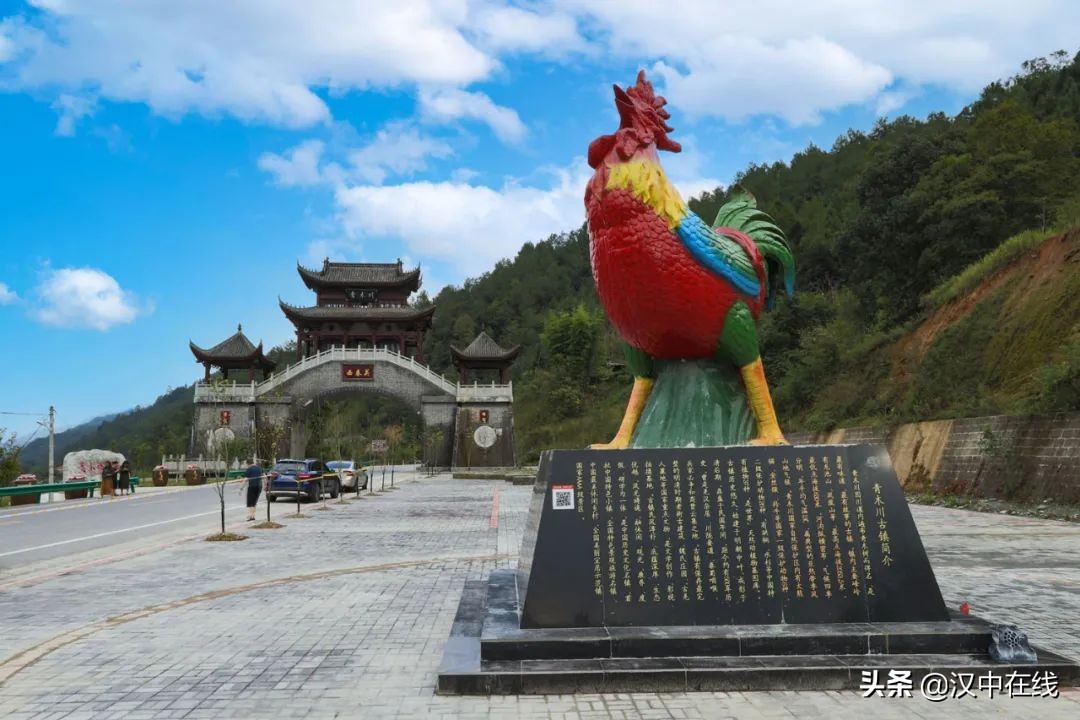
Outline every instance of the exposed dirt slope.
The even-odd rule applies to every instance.
[[[892,366],[888,392],[897,402],[910,393],[919,376],[934,372],[946,346],[966,357],[972,374],[983,376],[994,389],[1012,397],[1020,396],[1045,360],[1057,357],[1060,348],[1076,330],[1080,308],[1074,295],[1080,276],[1080,228],[1050,238],[991,275],[970,291],[936,309],[913,330],[891,345],[886,351]],[[970,343],[948,336],[949,332],[970,335]],[[972,326],[990,325],[990,333],[973,331]],[[933,366],[927,367],[928,355]],[[921,385],[929,384],[924,376]]]

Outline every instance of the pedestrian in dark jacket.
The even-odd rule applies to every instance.
[[[246,502],[248,521],[255,521],[256,508],[262,488],[264,474],[262,468],[251,459],[245,472],[247,480],[247,491]]]
[[[117,484],[118,488],[122,494],[130,493],[130,480],[131,470],[129,461],[125,460],[119,467],[117,474]]]

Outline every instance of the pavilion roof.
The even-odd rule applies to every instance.
[[[400,260],[395,263],[359,263],[331,262],[327,257],[320,270],[309,269],[298,263],[297,269],[306,286],[313,290],[326,286],[372,287],[394,287],[407,286],[414,291],[420,287],[420,267],[405,271]]]
[[[520,351],[520,345],[516,345],[508,349],[502,347],[485,332],[481,331],[473,341],[463,350],[451,344],[451,350],[456,360],[478,360],[501,361],[509,362],[516,358]]]
[[[242,326],[238,325],[236,333],[209,349],[202,348],[189,340],[189,346],[197,361],[209,363],[221,367],[227,365],[231,367],[247,367],[254,363],[260,367],[271,369],[275,368],[275,363],[265,356],[261,342],[257,345],[253,344],[242,331]]]

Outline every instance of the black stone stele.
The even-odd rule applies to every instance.
[[[914,621],[946,621],[949,617],[902,491],[885,453],[866,446],[748,447],[725,448],[547,452],[541,461],[537,487],[546,486],[532,558],[524,551],[521,567],[531,573],[523,614],[522,627],[574,627]]]
[[[1073,661],[1042,649],[1033,654],[997,652],[1021,647],[1022,632],[947,611],[901,489],[884,450],[869,446],[740,447],[609,451],[552,451],[542,457],[517,569],[494,570],[486,581],[467,582],[439,672],[438,692],[453,694],[859,688],[863,671],[909,670],[915,683],[929,672],[995,674],[1053,672],[1061,686],[1079,682],[1080,668]]]

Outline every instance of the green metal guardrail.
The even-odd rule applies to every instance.
[[[41,495],[42,493],[61,492],[72,490],[88,490],[91,497],[95,491],[100,485],[100,481],[77,481],[63,483],[10,486],[0,488],[0,497],[7,497],[23,495]]]

